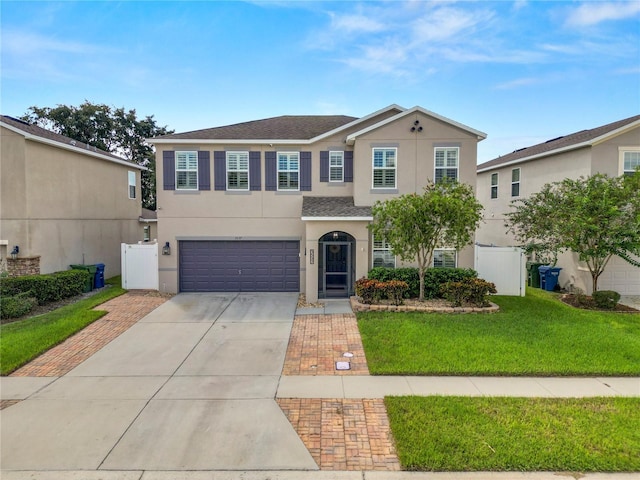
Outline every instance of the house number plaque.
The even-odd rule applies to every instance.
[[[314,263],[314,249],[310,249],[310,265],[313,265]]]

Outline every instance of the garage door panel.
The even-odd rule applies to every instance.
[[[180,291],[186,291],[288,291],[295,292],[299,291],[300,266],[299,261],[299,241],[180,241]]]

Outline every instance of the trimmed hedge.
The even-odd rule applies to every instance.
[[[447,282],[459,282],[471,278],[477,278],[477,272],[469,268],[428,268],[425,272],[424,296],[426,300],[441,297],[440,287]],[[392,268],[376,267],[368,272],[368,278],[386,282],[393,280],[405,281],[408,285],[408,289],[405,298],[415,298],[419,297],[419,280],[418,269],[414,267]]]
[[[600,308],[613,310],[619,301],[621,296],[618,292],[609,290],[602,290],[593,292],[592,297],[596,305]]]
[[[0,318],[15,318],[20,317],[30,312],[37,304],[37,300],[31,296],[31,292],[24,292],[13,296],[3,296],[0,302]]]
[[[471,303],[480,307],[484,307],[489,305],[488,294],[493,294],[498,293],[494,283],[478,278],[469,278],[456,282],[448,282],[441,286],[441,293],[445,299],[451,302],[455,308],[466,302]]]
[[[405,281],[391,280],[384,282],[373,279],[364,278],[364,277],[355,282],[355,293],[362,299],[363,303],[370,304],[374,303],[384,298],[390,299],[396,305],[401,305],[408,289],[408,285]]]
[[[90,278],[91,273],[85,270],[69,270],[50,274],[0,278],[0,294],[3,298],[28,293],[38,301],[36,302],[40,305],[77,295],[83,293],[85,286]]]

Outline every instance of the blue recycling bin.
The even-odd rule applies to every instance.
[[[547,291],[554,291],[558,283],[559,274],[562,268],[556,267],[544,266],[540,266],[538,270],[540,275],[540,288]]]
[[[105,282],[104,275],[105,264],[101,263],[97,264],[95,264],[96,270],[94,280],[94,287],[97,288],[101,288],[105,286]]]

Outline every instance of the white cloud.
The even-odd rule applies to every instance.
[[[566,25],[578,27],[594,25],[605,21],[614,20],[621,20],[634,17],[640,15],[640,2],[636,0],[630,1],[608,2],[593,2],[583,3],[575,9],[571,10],[566,20]]]
[[[429,12],[425,15],[417,19],[413,24],[413,36],[415,42],[450,41],[459,41],[461,36],[467,36],[480,24],[486,23],[493,17],[493,13],[488,11],[480,12],[471,12],[447,7],[443,7]]]
[[[331,28],[348,34],[351,33],[370,33],[379,32],[385,30],[385,24],[373,18],[371,18],[361,14],[356,14],[338,15],[332,12],[330,13],[331,21]]]
[[[521,78],[513,80],[499,84],[494,87],[495,90],[508,90],[540,83],[540,78],[526,77],[525,78]]]

